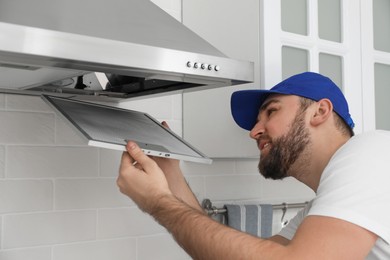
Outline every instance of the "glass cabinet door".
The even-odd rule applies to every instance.
[[[341,4],[340,0],[318,0],[318,28],[319,38],[326,40],[337,42],[342,42],[342,21]]]
[[[389,114],[390,108],[390,104],[389,100],[390,96],[390,65],[376,63],[374,67],[375,75],[374,74],[375,84],[375,111],[376,129],[390,130],[390,119]]]
[[[350,104],[350,109],[356,125],[355,131],[360,132],[363,128],[361,107],[362,101],[362,89],[361,78],[357,77],[361,72],[360,23],[360,1],[355,0],[273,0],[271,1],[263,1],[264,29],[263,75],[264,87],[268,88],[278,82],[295,74],[306,71],[318,72],[330,78],[340,87]],[[273,13],[269,14],[271,9]],[[276,10],[280,10],[278,14]]]
[[[375,99],[375,128],[378,129],[390,130],[390,119],[389,115],[390,107],[390,33],[390,0],[373,0],[372,3],[373,31],[373,45],[374,81],[375,91],[374,95]]]

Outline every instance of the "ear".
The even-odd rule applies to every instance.
[[[325,98],[318,101],[314,112],[310,122],[313,126],[317,126],[327,121],[332,114],[333,110],[333,106],[332,102],[328,99]]]

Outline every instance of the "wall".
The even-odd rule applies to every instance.
[[[115,184],[121,152],[88,147],[82,136],[69,125],[57,117],[54,111],[45,104],[39,97],[20,95],[0,94],[0,260],[28,259],[32,260],[93,259],[135,259],[190,259],[165,230],[137,208],[132,201],[119,193]],[[227,202],[268,202],[273,203],[306,201],[313,195],[307,188],[291,179],[276,182],[265,180],[257,173],[257,160],[215,160],[211,166],[191,163],[181,163],[190,185],[199,199],[210,198],[217,207]],[[173,130],[181,135],[182,129],[182,99],[180,94],[141,101],[128,102],[122,106],[147,112],[161,120],[167,120]],[[181,13],[181,0],[161,0],[155,2],[179,20]],[[275,217],[277,227],[279,217]]]

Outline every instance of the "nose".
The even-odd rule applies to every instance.
[[[263,133],[264,135],[264,124],[260,121],[258,121],[251,130],[250,132],[250,136],[251,138],[257,140]]]

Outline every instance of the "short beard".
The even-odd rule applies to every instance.
[[[288,172],[291,166],[294,164],[310,142],[310,135],[307,128],[305,126],[305,121],[304,119],[305,115],[304,111],[299,111],[292,123],[292,127],[287,134],[272,141],[271,145],[272,145],[268,155],[263,158],[261,158],[258,167],[259,171],[265,178],[269,179],[278,180],[290,176]]]

